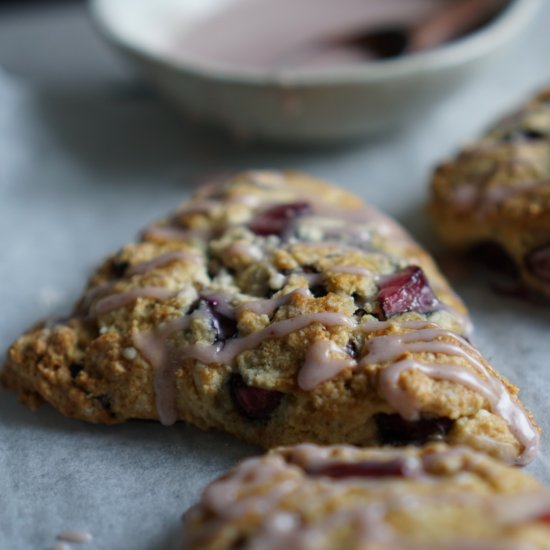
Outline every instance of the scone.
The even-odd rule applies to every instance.
[[[528,462],[538,444],[538,430],[516,396],[517,389],[497,374],[463,336],[468,327],[465,308],[441,276],[431,259],[396,223],[342,190],[297,173],[247,172],[222,185],[205,187],[170,217],[146,229],[140,242],[127,246],[103,263],[70,317],[40,325],[19,338],[11,348],[1,380],[32,407],[44,399],[66,415],[93,422],[112,423],[133,419],[158,419],[166,425],[182,419],[200,427],[225,430],[245,440],[266,447],[306,442],[370,445],[420,443],[433,439],[474,446],[511,462]]]
[[[550,550],[550,491],[526,474],[464,447],[451,447],[438,443],[421,448],[383,449],[359,449],[349,446],[321,447],[307,444],[273,450],[262,457],[247,459],[207,487],[200,501],[184,515],[184,550],[199,548],[203,550],[399,550],[462,550],[466,549],[501,550]]]
[[[467,147],[454,159],[439,166],[433,175],[430,211],[437,230],[446,244],[457,249],[466,249],[483,244],[496,244],[509,256],[525,286],[550,297],[550,89],[537,96],[519,112],[503,120],[476,142]]]

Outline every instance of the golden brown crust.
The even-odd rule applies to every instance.
[[[440,165],[433,175],[430,211],[438,233],[448,246],[464,249],[489,242],[499,245],[515,263],[524,284],[550,297],[550,274],[547,267],[547,249],[550,244],[550,92],[544,90],[517,113],[504,119],[477,141],[468,146],[453,159]]]
[[[205,429],[222,429],[264,447],[303,442],[370,444],[402,442],[414,426],[413,442],[442,436],[457,445],[465,442],[512,461],[527,447],[504,412],[496,408],[498,394],[508,395],[518,414],[526,415],[516,396],[517,389],[498,375],[461,336],[467,325],[466,308],[451,290],[428,255],[399,226],[346,192],[297,173],[249,172],[236,177],[226,185],[202,190],[169,218],[146,230],[142,241],[124,247],[98,269],[70,318],[31,329],[12,345],[1,379],[4,385],[18,392],[23,402],[34,407],[43,399],[66,415],[92,422],[113,423],[133,419],[185,420]],[[389,373],[401,365],[403,372],[392,382]],[[383,342],[396,352],[387,356]]]
[[[525,473],[511,469],[488,457],[464,448],[452,449],[442,444],[432,445],[419,449],[360,449],[349,447],[319,447],[308,445],[275,449],[264,456],[246,460],[207,487],[199,503],[185,514],[184,549],[224,550],[236,547],[246,549],[263,548],[267,549],[298,548],[322,550],[348,549],[352,550],[409,548],[429,550],[459,548],[531,548],[541,550],[550,549],[550,492]]]

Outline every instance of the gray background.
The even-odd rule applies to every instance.
[[[196,129],[180,119],[128,71],[92,31],[81,4],[64,4],[49,9],[38,5],[29,11],[0,12],[0,81],[0,352],[35,319],[69,309],[92,268],[102,257],[132,238],[142,225],[174,207],[202,177],[215,172],[254,167],[289,167],[305,170],[348,187],[403,222],[428,249],[438,251],[424,213],[427,178],[431,167],[481,130],[490,121],[550,79],[550,4],[546,5],[527,33],[496,63],[420,121],[404,130],[350,147],[326,150],[291,150],[242,144]],[[92,426],[66,419],[46,406],[34,414],[18,404],[13,394],[0,392],[0,549],[50,549],[60,529],[87,528],[96,538],[86,549],[144,549],[173,548],[177,540],[180,516],[207,481],[255,449],[220,434],[203,433],[182,423],[169,429],[153,423],[134,423],[113,427]],[[522,388],[522,396],[544,428],[550,428],[546,407],[548,389],[549,309],[493,294],[476,271],[452,281],[470,308],[476,328],[475,341],[497,368]],[[550,460],[540,458],[529,469],[550,482]],[[543,438],[543,457],[549,450],[546,434]]]

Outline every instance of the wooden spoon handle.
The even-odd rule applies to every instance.
[[[461,35],[474,28],[481,23],[506,4],[508,0],[455,0],[412,29],[410,33],[408,50],[412,52],[433,48]]]

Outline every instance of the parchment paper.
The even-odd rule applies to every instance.
[[[439,249],[424,213],[428,172],[437,160],[445,158],[503,112],[550,79],[550,8],[548,4],[521,41],[424,119],[404,130],[347,148],[294,151],[241,144],[197,130],[181,120],[123,70],[90,32],[80,7],[59,7],[52,18],[11,15],[0,22],[0,61],[23,74],[0,73],[0,343],[2,353],[12,340],[38,318],[67,310],[78,295],[88,274],[101,258],[135,236],[140,227],[174,207],[200,178],[213,172],[255,167],[296,168],[342,184],[397,218],[431,251]],[[229,436],[203,432],[182,424],[169,428],[152,423],[135,422],[113,427],[88,425],[67,419],[46,406],[34,414],[19,404],[11,393],[0,391],[0,550],[50,549],[58,532],[70,528],[87,529],[95,539],[82,549],[145,550],[176,547],[181,515],[206,483],[241,458],[256,451]],[[545,431],[541,455],[528,470],[550,483],[550,414],[546,411],[550,389],[550,309],[495,295],[475,273],[457,278],[454,286],[470,308],[476,329],[474,341],[499,370],[520,386],[522,399],[531,408]],[[73,63],[63,71],[65,58]],[[20,49],[24,39],[30,51]],[[40,70],[33,73],[33,58]]]

